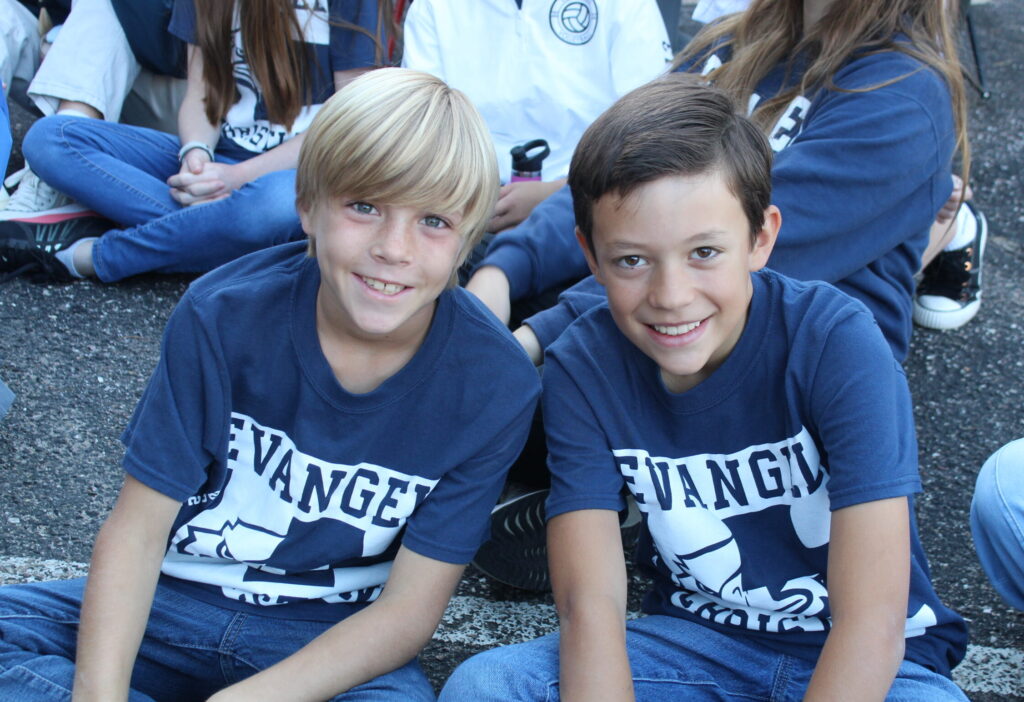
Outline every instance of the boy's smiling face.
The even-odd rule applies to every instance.
[[[621,332],[659,365],[664,383],[673,393],[688,390],[707,378],[728,356],[742,334],[752,293],[750,274],[766,265],[781,220],[778,209],[772,205],[765,212],[765,223],[751,244],[750,225],[739,200],[731,193],[721,175],[714,171],[692,176],[666,176],[640,186],[624,199],[611,192],[593,203],[593,253],[577,231],[592,272],[607,289],[610,311]]]
[[[460,232],[461,214],[430,212],[418,207],[394,205],[365,199],[339,197],[322,203],[310,212],[299,211],[304,230],[316,240],[316,255],[321,274],[318,306],[333,335],[359,341],[384,341],[398,345],[419,343],[428,330],[437,298],[449,283],[464,240]]]

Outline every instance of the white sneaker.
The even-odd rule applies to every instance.
[[[0,221],[22,218],[29,216],[43,214],[67,214],[85,211],[85,207],[73,202],[70,198],[56,190],[44,182],[27,166],[14,173],[4,181],[4,185],[8,190],[18,187],[9,197],[5,207],[0,213]]]

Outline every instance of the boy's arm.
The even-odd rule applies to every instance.
[[[907,613],[910,573],[910,540],[908,499],[903,496],[854,505],[835,511],[831,519],[827,582],[833,625],[821,653],[805,697],[809,701],[884,700],[904,656],[904,632]]]
[[[633,689],[625,642],[626,574],[617,513],[611,510],[590,509],[564,513],[552,518],[548,524],[548,542],[551,579],[560,623],[560,681],[562,700],[634,700]]]
[[[385,588],[376,602],[332,627],[304,647],[275,665],[214,695],[210,702],[227,702],[234,700],[249,702],[290,700],[294,702],[324,700],[400,667],[416,656],[432,635],[462,574],[464,566],[444,562],[420,555],[403,546],[397,554]]]
[[[179,502],[152,489],[128,475],[114,508],[101,528],[96,540],[80,617],[73,696],[75,701],[127,699],[132,670],[148,617],[170,529],[181,506]]]

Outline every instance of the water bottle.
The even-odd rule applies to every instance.
[[[536,139],[514,147],[510,151],[512,158],[511,182],[528,181],[541,181],[542,161],[550,154],[549,144],[543,139]]]

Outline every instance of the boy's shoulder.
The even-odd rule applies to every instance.
[[[186,297],[192,305],[216,313],[221,310],[236,313],[240,312],[237,304],[244,303],[244,307],[258,308],[262,305],[280,301],[289,297],[286,293],[306,268],[316,268],[315,260],[306,256],[306,241],[296,241],[272,247],[248,254],[208,272],[192,283],[186,293]]]
[[[253,252],[216,268],[194,280],[188,287],[187,296],[196,302],[237,291],[259,293],[268,287],[287,286],[305,265],[315,265],[315,261],[305,256],[307,243],[303,240]]]
[[[459,286],[442,293],[442,303],[445,297],[453,308],[450,357],[465,362],[477,359],[501,363],[490,368],[493,373],[500,369],[508,371],[520,381],[528,383],[528,387],[540,387],[537,372],[525,351],[511,333],[477,297]]]

